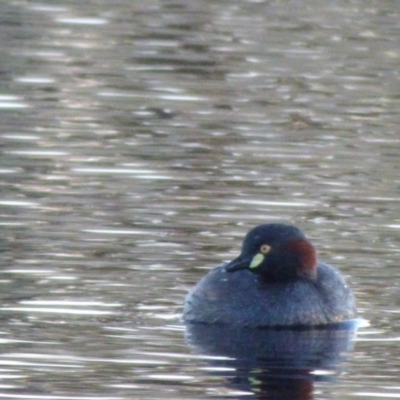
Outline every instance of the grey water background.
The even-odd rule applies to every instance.
[[[242,237],[254,224],[283,219],[301,227],[317,247],[320,258],[341,268],[356,293],[361,316],[370,321],[370,326],[361,330],[335,382],[316,382],[313,397],[320,399],[361,399],[400,398],[399,358],[400,148],[400,1],[179,0],[55,1],[8,0],[0,2],[0,89],[1,201],[0,399],[197,399],[240,396],[219,375],[213,375],[209,361],[187,345],[180,319],[183,299],[188,289],[213,266],[238,254]]]

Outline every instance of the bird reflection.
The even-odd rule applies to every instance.
[[[322,329],[248,329],[222,325],[186,324],[186,340],[198,353],[222,357],[209,358],[215,373],[226,378],[227,385],[232,389],[245,392],[242,397],[247,399],[250,392],[257,399],[279,399],[304,400],[313,399],[314,381],[333,381],[340,372],[341,362],[352,348],[356,329],[356,321],[349,321]]]

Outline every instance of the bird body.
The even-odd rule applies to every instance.
[[[184,317],[185,322],[216,324],[230,324],[243,327],[316,327],[339,323],[356,317],[355,297],[337,268],[317,261],[314,248],[297,227],[281,224],[266,224],[257,227],[250,231],[244,241],[241,254],[238,258],[228,263],[220,265],[213,269],[197,283],[185,298]]]

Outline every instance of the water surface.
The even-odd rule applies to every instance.
[[[361,330],[330,379],[319,379],[299,397],[354,399],[400,397],[398,380],[399,248],[400,225],[399,120],[400,3],[393,1],[213,1],[159,1],[31,2],[8,0],[0,4],[0,48],[2,63],[0,89],[1,196],[0,200],[1,250],[1,371],[0,398],[38,399],[123,399],[249,397],[229,382],[233,366],[215,366],[215,356],[202,354],[186,342],[180,316],[184,294],[209,268],[238,254],[242,237],[254,224],[285,219],[300,226],[315,244],[322,259],[341,268],[357,295],[360,314],[372,324]]]

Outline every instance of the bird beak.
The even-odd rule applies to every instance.
[[[246,259],[244,259],[240,256],[227,264],[224,269],[228,272],[232,272],[245,269],[255,269],[259,267],[262,263],[264,260],[264,254],[260,253],[257,253],[254,257]]]
[[[246,269],[249,267],[251,260],[252,259],[243,259],[240,255],[239,257],[235,259],[230,262],[225,266],[225,270],[228,272],[232,272],[240,270]]]

